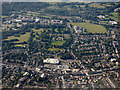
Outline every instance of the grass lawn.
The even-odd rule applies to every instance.
[[[36,33],[40,34],[42,30],[43,31],[45,30],[43,28],[37,29],[33,29],[35,28],[31,29]]]
[[[102,8],[106,8],[98,3],[93,3],[88,5],[91,7]]]
[[[55,32],[58,32],[58,29],[56,27]]]
[[[49,16],[43,16],[46,18],[52,18]]]
[[[47,2],[50,4],[56,4],[58,2]]]
[[[26,15],[31,16],[32,14],[27,13]]]
[[[17,39],[20,40],[16,42],[20,43],[19,42],[29,41],[28,40],[30,36],[30,32],[25,33],[27,34],[20,35],[20,37],[9,36],[8,39],[4,39],[6,40]]]
[[[93,24],[89,23],[71,23],[72,25],[77,26],[81,26],[87,30],[87,32],[96,33],[96,32],[99,33],[105,33],[106,32],[107,33],[106,29],[104,29],[106,28],[100,25]]]
[[[2,18],[5,18],[9,16],[7,16],[2,16]]]
[[[25,44],[16,44],[18,45],[14,45],[20,47],[27,45]]]
[[[109,21],[99,21],[102,23],[109,23]]]
[[[60,9],[56,6],[50,6],[48,7],[46,8],[48,9]]]
[[[54,48],[50,48],[47,50],[53,51],[64,50],[62,49],[56,48],[52,47]]]
[[[62,40],[64,41],[53,41],[52,44],[55,45],[62,45],[67,41]]]

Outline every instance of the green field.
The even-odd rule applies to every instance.
[[[56,4],[58,2],[48,2],[46,3],[52,4]]]
[[[62,40],[64,41],[53,41],[52,44],[55,45],[62,45],[67,41]]]
[[[5,18],[9,16],[7,16],[2,16],[2,18]]]
[[[98,3],[93,3],[88,5],[91,7],[102,8],[106,8]]]
[[[48,9],[60,9],[56,6],[50,6],[48,7],[46,8]]]
[[[43,16],[46,18],[50,18],[51,20],[51,17],[49,16]]]
[[[16,44],[18,45],[14,45],[20,47],[27,45],[25,44]]]
[[[4,39],[7,40],[16,39],[20,40],[16,42],[20,43],[19,42],[29,41],[28,40],[30,36],[30,33],[28,31],[26,34],[20,35],[20,37],[9,36],[8,39]]]
[[[65,49],[53,48],[49,48],[48,50],[52,51],[56,51],[60,50],[60,51]]]
[[[72,25],[77,26],[81,26],[87,30],[87,32],[96,33],[105,33],[106,32],[107,33],[106,29],[104,29],[106,28],[100,25],[93,24],[89,23],[71,23]]]
[[[42,30],[43,31],[44,31],[43,28],[37,29],[32,28],[32,30],[36,33],[40,34]]]

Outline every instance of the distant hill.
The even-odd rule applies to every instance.
[[[2,2],[40,2],[38,1],[43,2],[119,2],[119,0],[2,0]]]
[[[41,2],[36,3],[28,2],[19,2],[21,3],[17,2],[10,2],[12,3],[3,2],[2,7],[2,15],[10,14],[11,11],[15,11],[26,10],[35,11],[39,11],[39,10],[50,6],[50,4]]]

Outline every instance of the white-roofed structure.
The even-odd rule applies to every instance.
[[[45,75],[43,72],[40,77],[43,78]]]
[[[74,29],[76,33],[81,33],[83,29],[83,27],[74,26]]]
[[[60,60],[58,59],[50,58],[46,58],[48,59],[43,60],[43,63],[55,64],[59,64]]]
[[[117,22],[115,21],[109,21],[109,23],[113,25],[113,24],[117,24]]]
[[[112,62],[117,60],[115,58],[111,58],[111,62]]]

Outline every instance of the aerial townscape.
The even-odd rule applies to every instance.
[[[2,78],[0,82],[2,82],[2,88],[85,88],[83,89],[92,88],[120,88],[120,49],[119,45],[120,41],[119,20],[120,4],[119,2],[33,2],[3,2],[2,5],[2,56],[0,57],[2,60]]]

